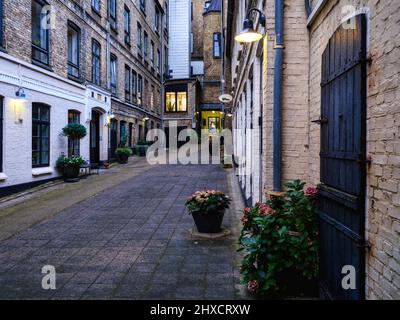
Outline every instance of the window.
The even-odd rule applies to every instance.
[[[3,172],[3,111],[3,100],[4,98],[0,96],[0,172]],[[0,0],[0,4],[1,4],[1,0]]]
[[[140,8],[144,13],[145,11],[145,0],[140,0]]]
[[[80,139],[74,139],[68,138],[68,155],[69,157],[74,156],[79,156],[80,154]],[[79,124],[80,122],[80,112],[75,110],[69,110],[68,113],[68,123],[75,123]]]
[[[139,22],[137,25],[137,46],[139,50],[139,52],[142,52],[142,27]]]
[[[128,67],[130,66],[125,66],[125,100],[127,101],[131,101],[131,69]]]
[[[168,49],[166,45],[164,48],[164,72],[167,76],[169,74],[168,59]]]
[[[40,0],[33,0],[32,3],[32,23],[31,21],[32,29],[32,59],[37,62],[41,63],[45,65],[49,65],[49,33],[48,29],[43,21],[45,21],[49,12],[44,10],[46,3]]]
[[[150,107],[151,111],[154,111],[154,94],[155,88],[152,84],[151,86],[150,99]]]
[[[49,156],[50,144],[50,107],[46,105],[38,103],[33,103],[32,106],[32,167],[40,167],[49,166],[50,162]]]
[[[156,6],[155,11],[155,30],[158,31],[159,31],[160,23],[160,12],[158,8]]]
[[[144,82],[143,92],[142,97],[143,95],[142,101],[143,99],[143,105],[146,107],[148,107],[148,93],[149,83],[147,79],[145,79]]]
[[[3,0],[0,0],[0,47],[3,47]],[[0,167],[0,171],[1,173],[1,169]]]
[[[136,98],[137,94],[137,75],[136,71],[132,71],[132,93],[134,98]]]
[[[161,54],[159,49],[157,49],[157,72],[160,73],[161,61]]]
[[[148,53],[148,35],[145,31],[144,33],[144,55],[147,59]]]
[[[80,51],[80,31],[78,27],[70,22],[68,24],[68,75],[76,78],[80,78],[80,65],[79,61]]]
[[[130,12],[128,8],[126,6],[124,9],[124,33],[125,35],[124,40],[127,45],[130,45],[131,43],[131,33],[130,28],[131,30],[130,16]]]
[[[100,0],[92,0],[91,3],[92,8],[96,13],[100,13]]]
[[[117,58],[113,55],[111,55],[110,67],[111,71],[111,82],[110,80],[111,91],[114,96],[116,96],[117,92]]]
[[[116,0],[109,0],[109,15],[110,25],[112,29],[116,30],[117,28],[117,11]]]
[[[143,79],[141,75],[138,75],[138,85],[137,100],[139,105],[142,105],[142,100],[143,96],[142,98],[143,92]]]
[[[93,40],[92,45],[92,82],[97,85],[101,85],[100,71],[101,47],[99,43],[95,40]]]
[[[151,59],[151,66],[154,66],[155,56],[154,58],[155,54],[155,50],[153,41],[151,41],[151,57],[150,55]]]
[[[122,146],[123,143],[121,142],[127,138],[126,133],[126,123],[125,121],[121,121],[120,124],[120,141]]]
[[[204,11],[207,11],[211,3],[211,1],[205,1],[204,6]]]
[[[169,30],[168,29],[169,21],[168,22],[169,18],[168,4],[166,1],[165,6],[165,19],[164,23],[165,25],[165,29]]]
[[[187,110],[187,95],[186,91],[181,91],[179,92],[166,92],[166,112],[186,112]]]
[[[129,123],[128,135],[127,139],[127,143],[128,147],[132,147],[132,143],[133,131],[133,123]]]
[[[221,58],[221,33],[214,33],[213,36],[213,52],[214,58]]]

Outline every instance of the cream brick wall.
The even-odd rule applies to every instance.
[[[372,163],[367,172],[367,237],[372,246],[367,255],[367,290],[366,294],[368,299],[400,299],[400,200],[399,196],[400,178],[400,73],[400,27],[399,23],[400,9],[400,2],[395,0],[379,1],[370,0],[371,1],[329,1],[311,27],[310,50],[310,119],[317,119],[320,114],[320,103],[321,57],[330,37],[340,24],[343,6],[351,4],[358,10],[365,9],[368,14],[368,53],[372,63],[368,67],[367,130],[367,150],[372,159]],[[319,182],[319,160],[320,140],[320,129],[318,125],[310,125],[309,180],[314,183]]]
[[[308,68],[309,54],[308,32],[305,22],[307,18],[304,6],[304,1],[295,0],[285,3],[284,14],[284,34],[285,40],[283,74],[282,123],[282,175],[283,181],[298,179],[308,180],[308,150],[309,146],[308,137]],[[274,22],[274,7],[275,1],[267,0],[265,13],[267,17],[267,48],[263,54],[267,57],[264,62],[264,106],[263,110],[264,148],[264,169],[263,174],[264,188],[268,191],[273,189],[273,155],[272,150],[273,140],[273,86],[275,53],[274,52],[275,27]]]

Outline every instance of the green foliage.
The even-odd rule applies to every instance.
[[[228,208],[231,201],[232,200],[221,191],[211,190],[205,191],[198,191],[193,195],[187,198],[186,205],[190,214],[202,213],[203,214],[214,214],[219,212]]]
[[[244,283],[248,285],[249,290],[260,295],[274,294],[288,290],[288,286],[299,285],[289,281],[288,276],[296,274],[305,279],[313,280],[318,276],[318,229],[316,203],[316,189],[311,187],[304,190],[305,183],[297,180],[286,184],[286,191],[280,196],[273,196],[265,203],[258,203],[254,208],[246,208],[242,219],[243,227],[239,241],[240,245],[240,251],[245,251],[245,256],[242,262],[241,271]]]
[[[122,148],[126,147],[127,140],[127,136],[125,135],[123,136],[122,136],[120,140],[119,147]]]
[[[87,162],[80,156],[76,156],[68,157],[62,154],[63,155],[60,155],[56,162],[56,166],[58,169],[62,169],[67,166],[79,166],[84,164]]]
[[[87,130],[86,129],[83,125],[76,123],[70,123],[62,129],[63,133],[63,135],[68,137],[72,139],[80,139],[84,138],[87,134]]]
[[[131,156],[133,153],[131,149],[132,148],[126,147],[120,147],[115,150],[115,153],[118,155],[125,154],[129,156]]]

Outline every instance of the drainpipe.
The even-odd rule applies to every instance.
[[[281,191],[282,165],[281,161],[282,157],[282,140],[281,131],[282,113],[281,109],[282,105],[282,85],[283,63],[283,51],[284,45],[283,24],[284,0],[275,0],[275,56],[274,79],[274,94],[273,117],[273,185],[274,191],[279,192]]]

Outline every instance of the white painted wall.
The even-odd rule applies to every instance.
[[[88,134],[81,142],[80,149],[83,159],[90,159],[90,142],[89,138],[90,128],[90,120],[87,116],[91,107],[101,108],[104,112],[101,118],[101,136],[101,160],[107,160],[108,140],[107,115],[109,107],[106,103],[102,104],[98,101],[91,101],[87,97],[86,87],[55,75],[55,74],[14,58],[4,53],[0,53],[0,95],[4,96],[3,147],[3,170],[0,181],[0,188],[25,183],[53,178],[60,176],[55,167],[56,160],[62,152],[67,154],[68,148],[67,138],[61,135],[62,129],[68,122],[68,110],[72,109],[77,110],[81,113],[81,123],[86,127]],[[50,105],[50,166],[45,168],[32,168],[32,106],[34,102]],[[28,98],[24,101],[15,99],[15,93],[22,86]]]
[[[169,64],[172,71],[171,75],[173,79],[186,79],[190,77],[190,40],[191,20],[191,16],[190,12],[191,8],[191,0],[170,0],[169,3]]]

